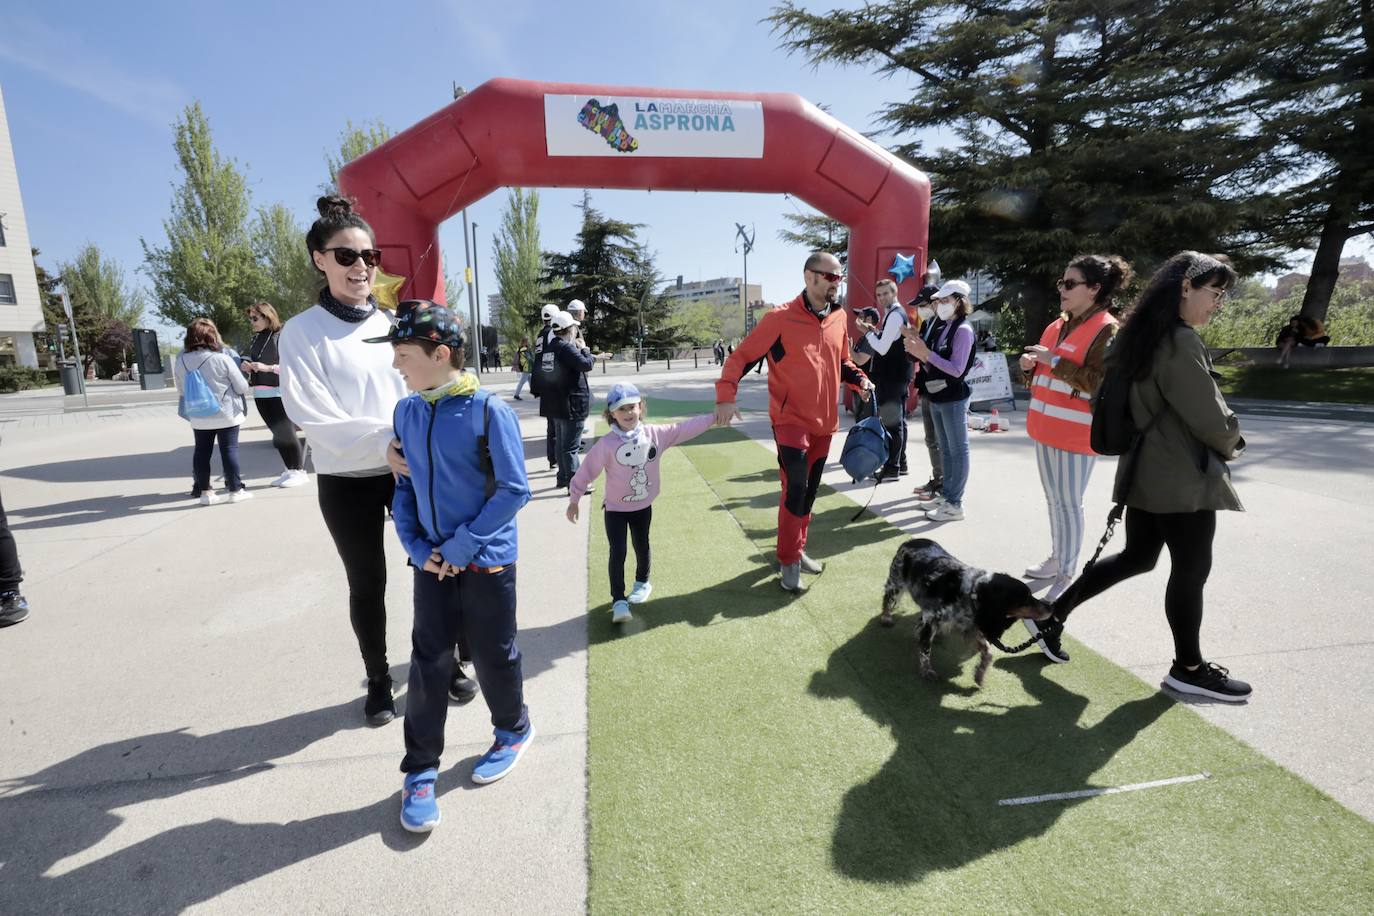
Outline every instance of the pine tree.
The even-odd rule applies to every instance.
[[[1301,308],[1302,314],[1324,320],[1337,283],[1341,256],[1348,240],[1374,231],[1374,170],[1371,165],[1374,142],[1374,4],[1366,0],[1272,0],[1262,5],[1261,40],[1252,61],[1256,88],[1246,101],[1262,124],[1261,139],[1298,181],[1284,184],[1274,219],[1277,234],[1293,247],[1317,249]]]
[[[849,229],[843,223],[821,214],[784,213],[782,217],[791,224],[791,228],[779,230],[777,234],[780,240],[804,248],[807,252],[822,251],[833,253],[843,264],[847,263],[849,244]]]
[[[1272,178],[1273,165],[1243,129],[1243,113],[1227,105],[1253,42],[1244,4],[1219,0],[1154,0],[1130,4],[1083,0],[1013,0],[1003,3],[900,0],[814,15],[787,0],[769,17],[785,48],[814,62],[859,63],[913,82],[914,95],[883,107],[879,120],[901,139],[928,128],[954,129],[959,142],[951,149],[927,150],[921,141],[908,139],[895,149],[932,176],[931,248],[950,278],[979,268],[995,275],[1014,304],[1025,309],[1028,340],[1036,340],[1049,319],[1053,284],[1070,257],[1085,250],[1122,254],[1145,273],[1179,248],[1229,252],[1243,270],[1274,264],[1269,238],[1257,228],[1257,190]]]
[[[546,252],[544,281],[551,300],[563,307],[573,299],[579,299],[587,306],[586,338],[593,351],[632,347],[641,336],[665,346],[677,340],[670,323],[671,308],[666,298],[653,292],[661,281],[651,255],[639,241],[637,233],[642,226],[608,218],[592,207],[589,193],[585,193],[580,207],[584,215],[575,250],[567,254]]]
[[[236,339],[247,331],[246,307],[271,292],[271,281],[257,260],[248,228],[250,201],[245,182],[234,161],[223,158],[214,147],[207,118],[198,102],[188,106],[175,125],[175,150],[184,181],[175,189],[170,217],[163,223],[168,242],[165,247],[153,247],[141,239],[145,257],[145,271],[152,279],[158,315],[171,324],[184,326],[197,317],[210,317],[226,339]]]

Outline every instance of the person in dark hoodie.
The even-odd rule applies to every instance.
[[[555,431],[553,418],[545,412],[545,406],[542,400],[542,388],[540,368],[542,355],[553,333],[551,319],[559,310],[555,304],[546,304],[542,307],[541,314],[543,324],[535,337],[532,355],[532,372],[530,382],[530,391],[534,397],[541,400],[539,412],[541,417],[546,417],[545,451],[549,469],[554,469],[557,465],[555,449]]]
[[[408,475],[398,477],[392,509],[397,533],[414,572],[414,617],[405,720],[401,823],[410,832],[428,832],[441,820],[434,790],[443,750],[454,645],[461,635],[471,647],[477,676],[489,709],[496,740],[472,767],[471,781],[482,785],[508,776],[536,734],[524,701],[521,655],[516,639],[516,569],[518,538],[515,515],[530,499],[519,421],[511,407],[481,388],[478,378],[465,370],[466,340],[462,325],[449,309],[428,300],[410,300],[399,304],[396,323],[386,335],[367,342],[392,344],[393,364],[412,393],[396,405],[392,425],[406,455]]]
[[[595,365],[594,357],[585,346],[581,346],[578,335],[579,323],[569,312],[560,310],[553,315],[551,323],[554,333],[547,343],[538,368],[541,379],[541,414],[553,420],[557,466],[556,488],[567,488],[579,467],[582,429],[589,412],[590,392],[587,375]]]
[[[272,433],[273,444],[284,463],[284,471],[271,485],[286,488],[304,485],[308,480],[303,461],[303,449],[295,428],[282,403],[279,374],[278,342],[283,324],[273,306],[264,301],[251,305],[247,312],[250,325],[255,333],[242,357],[240,367],[247,376],[253,399],[264,422]]]

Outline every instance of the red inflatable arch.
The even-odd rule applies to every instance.
[[[502,78],[491,80],[343,168],[339,184],[376,231],[386,271],[409,278],[402,295],[445,301],[437,232],[440,223],[500,187],[514,186],[790,193],[850,228],[849,305],[871,304],[873,284],[902,258],[913,272],[899,278],[902,301],[915,297],[926,264],[929,182],[925,175],[794,94],[691,91],[534,82]],[[803,285],[798,257],[797,291]]]

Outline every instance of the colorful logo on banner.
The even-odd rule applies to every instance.
[[[627,130],[624,122],[619,115],[618,106],[613,103],[603,108],[596,99],[589,99],[578,114],[578,121],[583,127],[604,139],[611,148],[623,153],[636,151],[639,146],[638,142]]]
[[[670,99],[666,98],[545,95],[546,137],[550,156],[618,156],[635,153],[638,157],[761,158],[763,153],[763,103],[754,100]]]

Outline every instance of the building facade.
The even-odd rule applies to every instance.
[[[724,278],[684,283],[683,278],[678,276],[675,282],[671,282],[662,292],[676,307],[702,301],[714,303],[737,303],[742,315],[746,301],[751,303],[762,300],[761,284],[749,284],[746,292],[742,278]]]
[[[33,367],[39,365],[33,335],[45,331],[38,286],[5,109],[3,91],[0,87],[0,365],[16,364]]]

